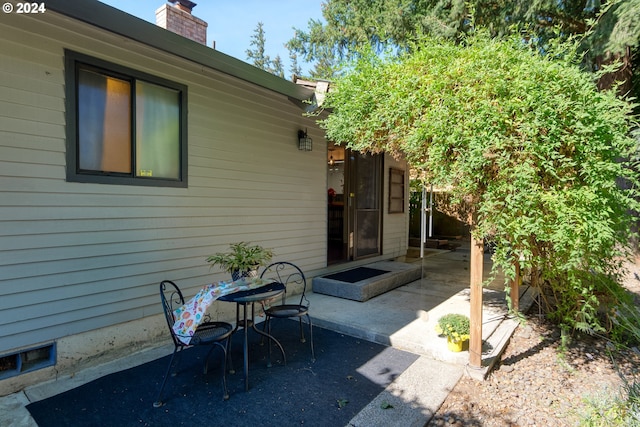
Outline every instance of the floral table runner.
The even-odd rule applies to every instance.
[[[190,344],[191,339],[197,328],[203,321],[208,307],[217,299],[225,295],[240,291],[255,289],[267,285],[273,281],[257,278],[242,278],[236,281],[224,282],[225,281],[207,285],[200,290],[197,294],[184,305],[173,311],[175,322],[172,329],[179,340],[186,345]]]

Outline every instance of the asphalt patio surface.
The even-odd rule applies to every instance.
[[[349,426],[424,426],[435,413],[463,374],[482,379],[500,355],[517,325],[516,321],[508,316],[500,276],[484,290],[483,319],[483,344],[482,368],[468,367],[468,351],[453,353],[447,350],[446,340],[436,335],[435,326],[440,316],[450,312],[469,313],[469,254],[468,244],[454,250],[429,250],[424,259],[407,259],[406,262],[421,263],[422,278],[363,302],[353,301],[320,294],[309,293],[310,310],[314,325],[370,341],[395,347],[419,355],[418,359],[350,421]],[[32,402],[38,401],[79,386],[102,376],[147,362],[171,353],[173,345],[169,344],[143,351],[103,365],[93,367],[53,381],[29,387],[20,392],[0,398],[0,426],[37,427],[25,406]],[[521,292],[521,308],[532,298],[524,288]],[[490,256],[485,253],[485,278],[490,268]]]

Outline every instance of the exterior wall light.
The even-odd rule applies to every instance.
[[[298,143],[299,150],[308,151],[312,151],[312,139],[308,137],[306,129],[305,131],[299,130],[298,133]]]

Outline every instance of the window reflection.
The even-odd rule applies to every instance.
[[[180,175],[180,129],[179,92],[175,90],[149,83],[138,81],[136,85],[136,170],[138,176],[147,176],[150,170],[153,177],[178,179]]]
[[[78,112],[79,166],[81,170],[131,173],[131,109],[131,82],[100,74],[86,69],[80,69],[78,79]]]

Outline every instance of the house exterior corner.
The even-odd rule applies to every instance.
[[[196,43],[167,35],[166,45],[185,44],[165,50],[145,42],[145,35],[166,37],[154,25],[140,22],[128,35],[117,29],[95,24],[66,12],[76,8],[53,0],[49,11],[37,16],[13,16],[0,22],[0,79],[0,223],[0,362],[24,350],[55,344],[56,358],[52,366],[24,374],[4,375],[0,364],[0,389],[4,394],[72,372],[86,360],[102,360],[158,342],[169,336],[160,306],[158,286],[163,279],[174,280],[188,297],[205,284],[228,279],[228,274],[210,268],[205,259],[210,254],[225,250],[231,242],[248,241],[275,249],[275,260],[293,261],[312,277],[327,269],[327,142],[314,117],[306,116],[294,99],[308,93],[294,84],[269,75]],[[80,88],[69,98],[70,73],[78,72],[122,80],[132,71],[132,81],[170,82],[167,92],[184,91],[183,152],[182,173],[168,185],[139,183],[146,178],[156,178],[150,168],[135,173],[123,184],[106,180],[97,174],[83,181],[82,169],[70,161],[70,150],[80,151],[68,137],[84,119],[73,112]],[[382,258],[393,258],[407,253],[408,208],[404,215],[385,215]],[[210,313],[221,321],[235,319],[235,305],[216,301]],[[303,128],[313,140],[313,151],[298,150],[296,133]],[[92,0],[84,0],[120,22],[129,16]],[[404,162],[388,158],[388,166],[407,168]],[[81,67],[71,71],[71,57]],[[79,173],[71,180],[70,168]],[[85,6],[77,6],[78,13],[84,13]]]

